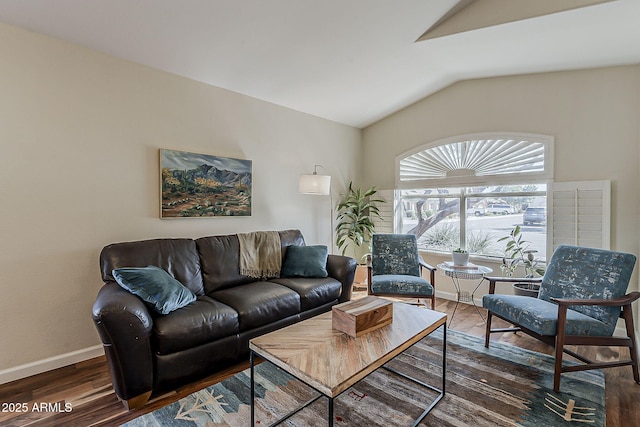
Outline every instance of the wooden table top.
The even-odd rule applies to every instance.
[[[328,312],[281,329],[250,340],[249,346],[255,353],[303,381],[328,397],[335,397],[366,376],[441,326],[446,324],[447,314],[398,302],[393,302],[393,323],[355,338],[332,328],[332,313]]]

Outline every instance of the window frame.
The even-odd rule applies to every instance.
[[[404,197],[399,196],[401,190],[460,188],[461,194],[454,197],[460,197],[459,225],[460,229],[460,245],[466,245],[466,223],[467,199],[477,193],[465,193],[468,187],[511,185],[546,184],[546,189],[544,194],[529,192],[519,192],[509,193],[509,197],[527,196],[531,195],[540,196],[546,196],[548,205],[549,197],[552,187],[554,175],[554,137],[550,135],[504,131],[494,131],[451,136],[424,144],[399,154],[395,159],[395,176],[396,202],[393,204],[399,208]],[[538,171],[477,175],[471,170],[460,168],[460,175],[453,169],[451,175],[421,179],[402,179],[402,161],[410,157],[437,147],[442,147],[450,153],[455,160],[462,160],[461,152],[470,142],[485,141],[492,143],[499,140],[509,141],[538,143],[542,145],[544,151],[542,163],[542,170]],[[548,248],[552,230],[548,225],[551,223],[552,210],[547,206],[547,222],[546,239]],[[395,231],[400,232],[403,218],[393,214],[393,222]],[[482,193],[482,197],[505,196],[505,193]],[[493,256],[478,254],[477,256],[493,259]],[[432,251],[437,254],[442,251]]]
[[[592,231],[591,227],[599,222],[600,237],[588,236],[589,244],[594,247],[610,248],[611,240],[611,180],[594,181],[554,182],[554,137],[548,135],[512,132],[485,132],[453,136],[430,142],[401,153],[395,160],[395,189],[383,191],[387,199],[392,205],[385,213],[385,217],[377,223],[386,224],[388,232],[401,232],[401,190],[459,188],[480,186],[546,184],[547,206],[546,254],[549,259],[558,243],[580,244]],[[476,176],[449,176],[445,178],[404,181],[400,180],[400,161],[405,158],[437,146],[465,141],[505,139],[510,138],[540,142],[544,145],[544,167],[542,172]],[[572,240],[561,242],[553,233],[560,230],[561,213],[566,217],[565,212],[561,212],[566,206],[563,201],[559,203],[558,193],[573,191],[573,222],[564,225],[563,232],[568,228],[573,230]],[[581,205],[580,196],[581,192],[594,194],[599,201],[600,212],[593,216],[593,206]],[[591,218],[596,217],[596,221],[584,222],[582,214],[588,210]],[[466,240],[466,228],[463,235],[462,227],[466,227],[466,221],[461,221],[461,236]],[[460,200],[464,207],[464,214],[466,219],[466,197]],[[432,253],[441,254],[440,250]],[[493,259],[483,255],[478,256]]]
[[[426,197],[433,198],[443,197],[450,198],[460,198],[460,207],[458,220],[460,233],[459,238],[459,246],[466,249],[467,235],[467,201],[469,198],[506,197],[543,197],[548,201],[551,190],[551,184],[547,182],[536,182],[535,184],[546,186],[545,190],[532,191],[494,192],[483,193],[470,191],[470,188],[453,186],[448,187],[430,188],[423,188],[425,189],[438,190],[452,188],[459,190],[452,194],[434,194]],[[398,189],[396,192],[396,204],[399,210],[398,213],[399,218],[394,215],[395,232],[402,232],[404,218],[402,214],[402,202],[406,200],[417,199],[424,199],[425,195],[420,194],[405,196],[402,195],[402,190],[412,190],[410,189]],[[550,216],[551,210],[547,208],[547,217],[545,237],[546,242],[550,240],[549,232]],[[499,256],[479,253],[471,253],[472,256],[496,260],[500,258]],[[438,254],[444,254],[442,250],[419,249],[422,251]],[[517,183],[511,183],[508,185],[523,185],[534,184],[529,182],[523,184],[519,182]],[[548,247],[548,243],[546,243],[544,248]],[[485,185],[473,185],[476,187]]]

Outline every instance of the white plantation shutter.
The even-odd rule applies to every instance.
[[[547,135],[506,132],[491,132],[456,136],[425,144],[415,148],[396,157],[396,187],[401,188],[434,188],[461,184],[474,185],[481,183],[503,183],[546,180],[553,178],[553,155],[554,137]]]
[[[549,219],[548,236],[548,247],[547,254],[552,254],[556,247],[561,244],[566,244],[606,249],[610,249],[610,181],[585,181],[583,182],[575,182],[553,183],[548,194]]]
[[[375,225],[376,233],[394,233],[395,228],[394,223],[394,213],[397,205],[395,199],[395,190],[378,190],[374,196],[385,201],[385,203],[377,203],[382,219],[376,218],[372,218]]]

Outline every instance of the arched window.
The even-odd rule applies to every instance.
[[[447,252],[460,246],[477,255],[503,257],[505,244],[500,239],[508,235],[515,226],[520,226],[530,249],[537,251],[538,258],[544,260],[546,255],[547,213],[547,188],[553,177],[553,137],[546,135],[500,132],[456,136],[429,143],[404,153],[396,158],[396,198],[395,221],[397,231],[416,235],[423,250]]]
[[[486,133],[457,136],[426,144],[399,155],[396,159],[396,183],[399,188],[440,185],[491,183],[508,183],[514,180],[537,181],[553,179],[553,137],[546,135],[511,133]]]

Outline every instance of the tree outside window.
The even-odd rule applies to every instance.
[[[546,260],[546,215],[538,215],[541,211],[546,213],[546,184],[525,184],[518,185],[484,186],[403,190],[399,191],[400,232],[416,235],[420,248],[424,250],[439,252],[448,252],[457,247],[463,247],[473,254],[501,258],[504,254],[504,244],[497,241],[508,234],[518,225],[533,248],[538,251],[536,255],[542,260]],[[525,217],[528,208],[539,213],[535,218]]]

